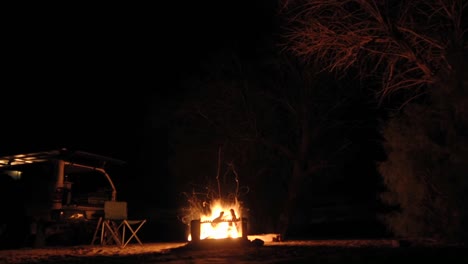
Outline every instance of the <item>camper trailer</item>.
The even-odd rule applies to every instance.
[[[9,155],[0,157],[1,200],[3,215],[0,221],[0,246],[5,245],[15,245],[24,246],[29,237],[34,237],[34,243],[42,243],[47,245],[62,244],[81,244],[90,242],[98,220],[104,213],[104,202],[117,200],[117,190],[113,180],[107,170],[126,164],[124,161],[83,151],[74,151],[66,149],[55,150]]]

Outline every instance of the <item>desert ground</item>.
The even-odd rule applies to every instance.
[[[195,244],[191,242],[184,242],[129,244],[124,248],[114,245],[90,245],[62,247],[28,248],[0,250],[0,264],[27,263],[98,263],[102,264],[119,263],[169,263],[173,264],[186,263],[322,263],[404,263],[412,262],[417,263],[468,263],[468,247],[457,245],[443,245],[429,242],[421,243],[405,243],[401,241],[389,239],[353,240],[302,240],[275,242],[266,235],[261,236],[249,236],[247,242],[242,244],[237,243]]]

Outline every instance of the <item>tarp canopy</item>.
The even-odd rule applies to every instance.
[[[16,166],[25,165],[35,163],[51,161],[56,160],[63,160],[68,162],[72,165],[74,163],[84,165],[91,167],[100,168],[104,168],[108,164],[122,165],[126,163],[124,161],[109,157],[90,153],[82,151],[73,151],[65,149],[61,149],[57,150],[53,150],[22,154],[17,154],[5,156],[0,156],[0,168],[10,168]]]

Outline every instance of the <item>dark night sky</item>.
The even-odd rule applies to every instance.
[[[17,152],[54,149],[64,147],[82,150],[110,156],[128,161],[130,170],[137,172],[128,174],[127,193],[134,193],[134,199],[147,201],[158,207],[167,206],[168,192],[175,190],[166,186],[167,160],[167,100],[175,101],[186,92],[179,85],[186,75],[192,74],[206,58],[219,51],[232,49],[243,56],[254,56],[262,47],[263,40],[275,36],[278,29],[275,19],[275,1],[191,1],[150,5],[85,5],[53,7],[24,7],[15,10],[10,21],[8,36],[5,40],[8,48],[3,50],[7,60],[6,78],[0,95],[2,115],[2,141],[0,152],[9,154]],[[160,190],[155,193],[153,184]]]
[[[273,17],[274,3],[263,1],[209,1],[199,2],[187,1],[152,5],[107,5],[103,4],[50,6],[25,6],[12,8],[4,48],[7,66],[4,76],[1,99],[3,139],[0,153],[7,154],[21,152],[54,149],[64,147],[108,155],[128,161],[131,167],[143,173],[156,170],[142,163],[155,162],[150,166],[157,166],[156,172],[165,173],[166,138],[167,134],[165,115],[168,97],[176,100],[183,92],[177,84],[199,66],[201,61],[214,52],[227,47],[251,54],[262,35],[271,35],[274,29]]]
[[[272,7],[249,1],[211,1],[200,3],[187,2],[174,4],[163,4],[155,6],[121,5],[66,5],[52,9],[46,6],[37,7],[33,6],[17,8],[11,15],[10,28],[6,40],[8,48],[3,50],[8,62],[2,96],[4,135],[11,140],[4,143],[3,149],[15,149],[19,139],[29,138],[24,145],[38,142],[39,146],[75,145],[88,147],[97,142],[103,146],[96,146],[97,150],[110,148],[109,153],[128,158],[123,150],[135,148],[135,136],[139,136],[147,126],[149,111],[158,111],[158,105],[166,101],[167,95],[181,94],[177,83],[209,54],[225,46],[236,46],[245,51],[254,46],[259,33],[269,34],[273,27],[271,20],[274,11]]]

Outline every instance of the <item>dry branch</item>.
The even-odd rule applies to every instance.
[[[322,65],[325,71],[343,72],[352,67],[358,68],[362,78],[380,76],[382,87],[379,96],[384,97],[402,89],[415,90],[419,93],[419,89],[447,79],[452,67],[446,58],[453,47],[464,47],[463,41],[465,30],[462,20],[462,13],[468,8],[465,0],[423,0],[401,1],[347,0],[306,0],[300,1],[284,0],[281,11],[287,19],[288,29],[284,35],[287,49],[307,61],[313,61]]]

